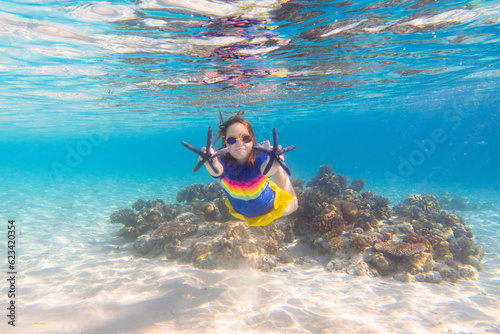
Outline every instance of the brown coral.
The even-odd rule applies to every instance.
[[[351,189],[359,193],[360,193],[363,188],[364,188],[365,184],[364,180],[361,178],[360,178],[352,181],[351,186],[349,186],[349,189]]]
[[[202,214],[207,221],[215,221],[219,219],[220,221],[221,216],[219,212],[218,213],[218,209],[213,203],[207,202],[200,202],[195,204],[194,208]]]
[[[112,224],[118,223],[127,226],[133,226],[137,225],[137,218],[133,210],[129,209],[121,209],[111,214],[109,219]]]
[[[419,234],[411,232],[403,236],[403,241],[404,243],[417,244],[421,243],[425,245],[427,249],[428,247],[429,249],[430,244],[428,240],[423,236]]]
[[[401,203],[394,207],[394,211],[401,217],[407,217],[411,219],[419,219],[427,215],[438,215],[441,210],[441,206],[439,202],[436,197],[431,195],[425,194],[414,194],[405,199],[405,202]]]
[[[151,237],[154,239],[179,239],[194,234],[198,229],[198,224],[203,222],[202,218],[193,214],[193,213],[188,212],[178,215],[172,222],[167,222],[162,224],[152,233]]]
[[[318,215],[323,211],[326,206],[332,202],[330,198],[320,191],[318,187],[309,187],[300,193],[298,201],[300,205],[296,215],[298,215],[305,219],[311,218]]]
[[[334,206],[332,210],[324,214],[314,217],[310,223],[310,227],[313,231],[321,234],[328,233],[330,237],[337,237],[343,234],[345,226],[345,222],[339,209]]]
[[[395,265],[391,259],[384,257],[384,255],[380,253],[375,253],[366,257],[366,262],[371,263],[377,270],[381,275],[388,275],[390,271],[394,269]]]
[[[139,229],[137,227],[133,226],[124,226],[124,227],[117,231],[115,233],[116,236],[125,238],[130,239],[134,239],[138,237],[141,234]]]
[[[186,223],[170,223],[168,222],[161,225],[152,233],[151,237],[154,239],[159,239],[164,238],[162,239],[176,238],[178,239],[192,234],[196,232],[198,228],[198,224]]]
[[[358,212],[357,219],[355,224],[354,227],[358,227],[364,229],[362,230],[366,231],[372,230],[372,226],[376,225],[376,218],[369,211],[365,210],[360,210],[362,211]]]
[[[322,165],[319,170],[316,176],[307,184],[307,188],[308,187],[318,186],[321,192],[332,198],[338,198],[347,187],[348,179],[347,177],[340,175],[336,175],[330,165]]]
[[[460,217],[454,214],[449,213],[445,211],[442,211],[438,217],[436,217],[437,222],[441,223],[443,226],[448,227],[452,227],[456,225],[459,225],[463,223],[460,219]]]
[[[335,203],[340,209],[343,215],[344,220],[349,224],[354,224],[356,221],[358,210],[357,206],[352,202],[344,200],[343,200],[335,202]]]
[[[137,211],[141,210],[144,207],[145,203],[142,199],[138,199],[132,206],[133,209]]]
[[[424,243],[415,243],[415,244],[403,242],[389,241],[384,242],[375,243],[374,248],[378,251],[390,254],[396,256],[410,256],[425,251],[427,247]]]
[[[370,206],[374,214],[377,219],[390,219],[392,216],[392,210],[389,206],[390,202],[390,200],[386,198],[381,196],[376,195],[371,198],[370,199]]]
[[[195,184],[184,188],[180,190],[177,194],[176,200],[179,202],[184,202],[191,203],[197,201],[212,201],[218,198],[224,197],[223,189],[220,183],[210,183],[205,186],[201,184]]]
[[[366,236],[358,235],[356,235],[351,241],[351,245],[354,249],[356,251],[360,253],[364,252],[367,248],[372,247],[373,243],[373,239]]]
[[[293,259],[288,256],[285,251],[281,249],[281,245],[285,236],[274,224],[263,227],[250,227],[246,223],[237,221],[232,221],[225,224],[219,224],[215,223],[214,227],[218,229],[218,237],[205,238],[201,237],[196,240],[184,240],[183,244],[188,245],[190,250],[187,254],[186,260],[194,263],[198,268],[209,269],[233,269],[241,267],[247,267],[254,268],[265,271],[269,271],[276,266],[278,262],[293,262]],[[201,229],[207,228],[202,226]]]
[[[435,262],[431,253],[421,252],[412,256],[404,257],[403,265],[407,267],[405,271],[409,272],[414,275],[424,272],[430,272],[434,268]]]

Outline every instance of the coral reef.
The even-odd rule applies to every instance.
[[[197,184],[184,188],[178,192],[176,199],[179,202],[184,202],[191,203],[196,201],[200,201],[209,202],[214,200],[218,198],[222,198],[224,195],[222,185],[219,183],[210,183],[206,185]]]
[[[336,207],[334,205],[330,205],[320,214],[316,216],[310,221],[308,223],[309,227],[311,230],[320,234],[326,234],[331,237],[336,237],[342,235],[345,227],[345,222],[342,215],[341,211]]]
[[[110,223],[115,224],[122,224],[126,226],[133,226],[137,225],[137,219],[135,215],[133,210],[127,209],[120,209],[112,214],[109,219],[110,219]]]
[[[353,190],[356,192],[360,193],[363,188],[364,188],[365,184],[364,180],[360,178],[361,179],[354,179],[352,183],[350,187],[349,185],[349,189]]]
[[[190,235],[194,234],[198,229],[199,224],[204,222],[203,218],[194,214],[190,212],[186,212],[179,215],[171,222],[166,222],[162,224],[155,229],[151,235],[151,238],[156,240],[161,239],[170,240],[177,239],[179,240]]]
[[[307,187],[312,187],[317,186],[320,190],[323,193],[330,197],[335,198],[340,196],[342,192],[346,189],[348,178],[344,176],[340,175],[336,175],[330,165],[322,165],[319,170],[316,176],[308,183],[307,182]]]
[[[381,252],[396,256],[411,256],[423,252],[427,248],[424,243],[411,243],[405,242],[388,241],[384,242],[379,242],[374,245],[374,249]]]
[[[359,231],[355,231],[355,232],[350,240],[351,246],[353,250],[359,253],[362,253],[367,249],[373,246],[375,240],[377,240],[377,236],[373,234],[372,235],[366,234],[363,233],[363,230]]]
[[[124,225],[115,235],[132,240],[135,252],[140,256],[153,257],[161,256],[171,260],[182,261],[204,269],[227,269],[244,267],[267,271],[280,266],[299,266],[323,263],[327,271],[339,271],[350,275],[388,277],[405,283],[418,282],[439,284],[443,281],[456,282],[461,279],[475,279],[484,259],[482,247],[475,242],[473,232],[462,217],[442,210],[443,206],[435,196],[427,194],[413,194],[391,209],[389,199],[367,191],[360,193],[365,185],[363,179],[355,179],[348,188],[348,178],[334,173],[330,165],[322,165],[314,179],[306,184],[304,180],[292,179],[299,201],[299,207],[296,212],[265,227],[249,227],[246,223],[234,220],[224,203],[226,199],[220,184],[194,185],[185,188],[178,192],[177,201],[185,204],[165,204],[162,200],[154,199],[148,201],[138,200],[132,205],[132,209],[122,209],[110,214],[110,223]],[[304,245],[312,252],[307,255],[297,256],[295,248]]]
[[[349,224],[353,224],[356,222],[358,210],[357,206],[352,202],[350,201],[344,200],[340,200],[342,201],[338,201],[334,202],[335,205],[339,207],[342,213],[343,219]]]

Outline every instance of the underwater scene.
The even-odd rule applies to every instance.
[[[500,333],[500,5],[499,1],[361,0],[232,0],[0,1],[0,242],[1,248],[0,333]]]

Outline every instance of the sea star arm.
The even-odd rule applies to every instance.
[[[208,129],[207,135],[206,148],[206,153],[181,140],[181,144],[189,150],[198,155],[201,159],[194,168],[192,172],[197,172],[201,168],[206,161],[209,165],[218,175],[219,171],[218,169],[213,163],[213,159],[226,153],[229,151],[229,148],[225,148],[217,151],[213,153],[209,152],[212,144],[212,129],[210,126]]]
[[[275,161],[277,161],[279,164],[285,171],[288,175],[292,175],[289,169],[282,159],[281,161],[279,156],[294,149],[296,147],[292,145],[282,149],[278,149],[279,145],[278,144],[278,138],[277,133],[275,128],[273,128],[273,146],[271,150],[269,150],[259,147],[254,147],[254,150],[268,155],[269,159],[266,167],[263,173],[264,175],[268,173]]]

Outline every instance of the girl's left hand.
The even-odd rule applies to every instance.
[[[261,147],[268,150],[272,150],[273,148],[273,146],[271,146],[269,141],[263,141],[256,146]],[[280,158],[278,159],[282,159],[280,160],[284,161],[284,155],[282,155],[278,157]],[[278,147],[278,150],[281,150],[282,148],[282,146],[280,144]],[[269,157],[268,157],[267,161],[269,161]]]
[[[279,156],[277,157],[282,161],[284,161],[284,155],[283,154]],[[282,148],[282,146],[280,145],[278,145],[278,150],[281,150]]]
[[[272,148],[272,146],[271,146],[269,141],[267,140],[268,141],[264,141],[258,144],[257,147],[259,147],[263,148],[267,150],[271,150]]]

